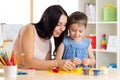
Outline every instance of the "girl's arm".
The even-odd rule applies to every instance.
[[[58,60],[62,59],[62,58],[64,51],[64,45],[65,44],[61,43],[56,52],[56,56],[55,59]],[[78,58],[70,58],[72,59],[67,59],[69,60],[75,65],[81,64],[83,62]]]
[[[94,66],[95,64],[95,58],[93,53],[91,43],[88,49],[88,53],[89,57],[84,59],[83,60],[82,62],[84,66],[89,66],[87,65]]]
[[[58,59],[62,59],[62,58],[64,51],[64,45],[65,44],[61,43],[58,48],[56,52],[55,60],[56,59],[57,60]]]
[[[95,59],[94,54],[92,48],[92,46],[91,43],[88,49],[88,51],[90,62],[89,66],[90,65],[91,66],[95,65]]]

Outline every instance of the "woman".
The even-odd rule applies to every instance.
[[[48,7],[43,14],[40,21],[37,23],[29,24],[25,26],[21,29],[20,30],[15,40],[14,41],[12,51],[16,51],[17,54],[15,55],[20,55],[24,53],[24,56],[22,56],[22,61],[19,65],[19,67],[24,68],[28,68],[45,69],[50,69],[54,67],[59,67],[64,70],[70,70],[74,69],[75,65],[71,60],[51,60],[51,44],[50,39],[53,35],[55,43],[55,51],[61,42],[62,42],[66,32],[67,32],[66,24],[67,22],[68,16],[64,9],[59,5],[53,5],[49,7]]]

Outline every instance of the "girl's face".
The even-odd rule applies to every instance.
[[[82,24],[74,23],[69,26],[69,31],[70,37],[71,39],[76,41],[80,41],[82,37],[85,30],[85,26]]]
[[[67,17],[65,15],[61,15],[60,19],[59,19],[58,23],[53,32],[53,36],[55,37],[59,37],[60,34],[66,29]]]

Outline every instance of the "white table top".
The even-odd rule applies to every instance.
[[[98,75],[100,76],[88,75],[79,74],[75,74],[69,73],[71,74],[58,74],[60,73],[53,74],[49,73],[45,70],[37,70],[33,73],[32,73],[27,70],[18,70],[21,71],[29,73],[26,75],[17,75],[17,78],[15,79],[9,79],[11,78],[8,79],[3,77],[3,75],[4,73],[0,71],[0,80],[120,80],[120,69],[109,69],[108,74],[103,75],[103,74]]]

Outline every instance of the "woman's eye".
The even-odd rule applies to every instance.
[[[61,26],[59,24],[56,26]]]
[[[64,26],[66,26],[65,24]]]

